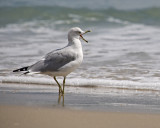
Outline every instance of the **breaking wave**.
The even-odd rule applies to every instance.
[[[132,90],[149,91],[160,91],[160,83],[151,83],[147,82],[145,83],[133,81],[121,80],[115,80],[97,79],[85,79],[77,78],[79,79],[72,78],[68,78],[66,82],[66,85],[72,87],[72,86],[77,87],[97,88],[101,88],[122,89]],[[28,84],[33,85],[31,84],[40,85],[56,85],[55,81],[53,79],[49,78],[41,78],[43,77],[38,78],[29,76],[1,76],[0,79],[1,85],[4,84]],[[62,84],[62,80],[58,79],[60,82]]]
[[[63,27],[66,25],[81,24],[93,26],[91,25],[103,25],[107,23],[109,27],[110,26],[121,25],[125,25],[131,22],[134,23],[138,23],[150,25],[160,25],[160,8],[150,8],[138,10],[119,10],[111,8],[107,9],[103,9],[95,10],[84,8],[83,9],[79,8],[78,9],[72,8],[53,6],[49,6],[51,7],[45,6],[36,6],[32,7],[23,6],[19,7],[0,7],[1,12],[0,15],[1,19],[0,20],[0,27],[2,27],[8,24],[25,22],[30,21],[36,20],[39,21],[39,26],[46,25],[53,25],[53,24],[57,26],[60,25],[64,25]]]

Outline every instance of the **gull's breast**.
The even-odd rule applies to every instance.
[[[59,69],[59,73],[58,74],[63,74],[63,76],[65,76],[72,72],[81,65],[81,64],[83,60],[83,53],[84,52],[80,51],[76,53],[75,60],[72,61],[65,65]],[[62,75],[58,75],[60,76]]]

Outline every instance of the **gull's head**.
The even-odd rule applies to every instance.
[[[71,28],[68,33],[68,37],[69,41],[75,39],[76,38],[77,39],[81,38],[86,42],[88,43],[88,41],[84,39],[82,35],[87,33],[91,31],[90,30],[84,31],[83,31],[78,27],[73,27],[75,28]]]

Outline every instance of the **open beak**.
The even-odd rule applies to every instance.
[[[87,33],[92,31],[88,30],[86,31],[79,36],[87,43],[88,43],[88,41],[84,39],[82,35],[83,35]]]

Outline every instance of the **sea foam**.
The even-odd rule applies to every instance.
[[[99,79],[95,79],[73,78],[68,78],[66,81],[66,85],[69,86],[81,87],[94,88],[104,88],[121,89],[138,90],[158,91],[160,91],[160,83],[156,83],[142,82],[131,81],[125,80],[115,80]],[[56,82],[51,78],[36,77],[26,76],[1,76],[0,78],[0,82],[2,86],[4,83],[11,84],[28,84],[33,85],[31,84],[38,85],[56,85]],[[61,85],[62,83],[62,79],[58,79]]]

